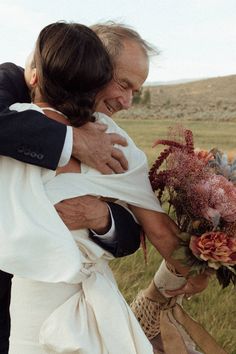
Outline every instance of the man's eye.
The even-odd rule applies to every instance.
[[[127,89],[128,87],[129,86],[125,83],[118,83],[119,86],[123,89]]]

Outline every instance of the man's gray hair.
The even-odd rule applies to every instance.
[[[108,22],[100,23],[96,24],[90,27],[99,37],[102,41],[108,51],[111,58],[114,63],[120,54],[120,53],[124,46],[124,41],[126,40],[133,41],[138,44],[148,58],[151,55],[158,55],[160,51],[153,46],[142,38],[135,30],[128,26],[124,24],[111,21],[106,21]]]

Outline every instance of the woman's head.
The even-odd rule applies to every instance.
[[[80,125],[91,119],[94,103],[95,95],[112,79],[112,66],[109,56],[100,40],[92,30],[82,24],[58,22],[46,26],[40,33],[38,37],[31,65],[32,69],[31,83],[33,87],[33,98],[42,100],[61,111],[70,118],[73,125]]]

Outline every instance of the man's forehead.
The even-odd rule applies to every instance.
[[[132,67],[136,64],[141,64],[144,66],[148,66],[149,64],[149,58],[147,54],[144,50],[141,45],[133,41],[129,40],[130,41],[124,41],[123,45],[120,51],[120,52],[115,59],[115,67],[118,66],[122,66],[122,67],[130,65]]]
[[[139,90],[141,86],[146,79],[148,74],[149,64],[147,58],[144,56],[141,58],[133,60],[129,57],[125,61],[125,56],[123,56],[122,60],[118,60],[115,66],[114,71],[114,77],[115,81],[117,81],[122,82],[135,89]]]
[[[119,81],[117,82],[124,84],[128,87],[133,88],[136,84],[136,77],[132,75],[132,73],[131,71],[127,71],[122,73],[122,71],[121,71],[116,75],[114,77],[115,81]]]
[[[143,49],[136,45],[131,47],[125,46],[120,52],[117,56],[115,60],[115,65],[120,62],[123,63],[130,60],[135,61],[141,61],[147,63],[149,63],[149,58],[145,53],[143,50]]]

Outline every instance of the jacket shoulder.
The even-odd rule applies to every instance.
[[[1,104],[8,106],[15,102],[29,102],[30,99],[28,89],[24,77],[24,69],[21,67],[13,63],[7,62],[0,65],[0,94]]]

